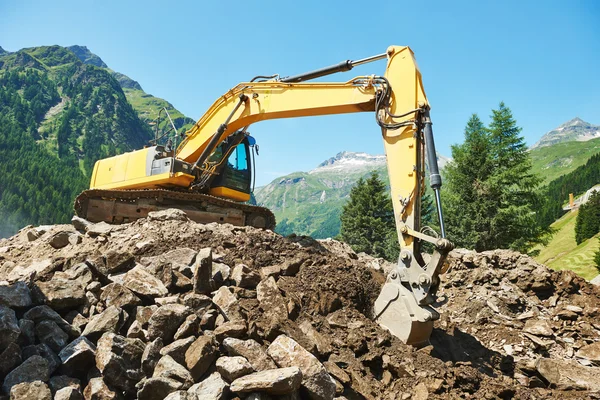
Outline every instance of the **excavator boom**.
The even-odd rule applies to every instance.
[[[130,220],[141,216],[139,205],[150,200],[157,202],[157,207],[177,203],[177,199],[188,196],[186,210],[203,222],[214,220],[270,228],[274,228],[274,219],[268,210],[233,202],[248,200],[250,191],[238,182],[231,186],[221,184],[227,157],[242,146],[248,147],[247,128],[256,122],[272,119],[364,112],[374,112],[384,143],[395,219],[401,252],[398,266],[390,273],[374,308],[375,320],[407,343],[420,344],[428,340],[434,320],[439,317],[431,305],[434,301],[443,262],[452,245],[445,237],[439,194],[440,183],[428,104],[422,84],[421,76],[410,48],[391,46],[385,54],[356,61],[348,61],[329,67],[288,78],[262,77],[262,81],[241,82],[218,99],[187,133],[176,150],[157,146],[98,161],[93,172],[91,189],[99,192],[89,196],[85,195],[76,202],[79,213],[86,218],[98,211],[99,219]],[[436,194],[442,237],[434,238],[420,232],[420,200],[424,185],[425,161],[426,154],[429,158],[432,187]],[[350,69],[355,66],[387,57],[385,76],[360,76],[346,82],[306,82],[311,79]],[[211,196],[217,196],[222,208],[207,220],[200,216],[210,214]],[[431,257],[422,257],[419,245],[425,241],[433,243],[435,250]],[[230,218],[224,214],[243,210],[241,216]],[[126,219],[116,211],[119,207],[128,212]],[[242,166],[240,176],[249,176]],[[195,203],[207,203],[197,209]]]

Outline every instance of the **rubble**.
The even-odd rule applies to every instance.
[[[373,399],[520,398],[524,399],[593,398],[600,389],[600,288],[567,271],[551,271],[523,254],[502,250],[479,253],[459,249],[450,254],[450,269],[443,277],[435,306],[442,316],[435,324],[429,345],[419,349],[405,345],[372,321],[372,306],[392,264],[355,252],[336,240],[316,241],[307,237],[290,236],[286,239],[272,232],[248,227],[194,223],[179,211],[166,210],[125,225],[94,224],[75,218],[72,225],[29,227],[14,237],[0,240],[0,398],[113,399],[217,399]]]

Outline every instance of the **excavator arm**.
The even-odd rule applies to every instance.
[[[410,48],[391,46],[385,54],[356,62],[348,61],[335,66],[288,78],[248,82],[237,85],[218,99],[187,133],[184,139],[173,154],[164,153],[161,147],[149,148],[99,161],[94,168],[91,189],[128,190],[167,188],[178,188],[185,191],[207,185],[207,178],[216,174],[215,166],[208,161],[218,146],[230,142],[239,143],[248,126],[260,121],[271,119],[363,112],[373,112],[384,142],[395,219],[401,252],[397,267],[389,273],[381,293],[374,306],[374,316],[379,323],[408,344],[419,344],[428,340],[434,320],[440,317],[430,305],[434,302],[444,259],[453,246],[445,237],[439,192],[441,186],[429,114],[429,105],[422,84],[421,76]],[[420,200],[424,187],[425,159],[427,155],[431,174],[430,181],[435,193],[442,238],[430,237],[420,231]],[[360,76],[346,82],[334,83],[305,81],[381,58],[388,58],[385,76]],[[422,256],[419,245],[424,242],[430,242],[436,248],[431,256]]]

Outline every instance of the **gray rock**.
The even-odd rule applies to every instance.
[[[257,372],[241,377],[232,382],[230,388],[232,392],[243,393],[258,391],[259,392],[264,392],[275,395],[283,395],[291,393],[299,389],[302,381],[302,373],[298,367],[288,367]]]
[[[54,351],[58,353],[69,342],[69,337],[54,321],[50,320],[41,321],[36,325],[35,330],[36,335],[39,341],[47,345]]]
[[[171,357],[168,355],[164,355],[158,362],[155,367],[152,377],[161,377],[173,379],[181,383],[182,385],[181,389],[187,389],[193,385],[194,381],[190,373],[185,367],[178,363]]]
[[[531,319],[527,320],[523,329],[523,332],[538,336],[542,336],[549,337],[553,336],[553,331],[550,325],[547,320],[539,320]]]
[[[212,274],[212,248],[205,248],[200,250],[196,256],[195,265],[194,263],[193,288],[195,293],[200,294],[206,294],[211,292],[212,288],[211,282]]]
[[[231,269],[228,265],[221,263],[213,262],[212,267],[212,274],[213,288],[216,289],[224,284],[230,278],[231,274]]]
[[[79,263],[63,271],[58,271],[54,274],[53,278],[59,278],[69,280],[73,280],[77,281],[85,288],[94,281],[94,277],[92,272],[86,263]]]
[[[168,355],[172,357],[176,362],[180,364],[185,365],[185,353],[196,339],[195,335],[186,338],[177,340],[170,344],[160,349],[160,355]]]
[[[52,375],[61,364],[61,360],[57,355],[50,347],[43,343],[42,343],[35,346],[35,350],[36,354],[42,357],[47,361],[48,365],[48,370],[49,376]]]
[[[216,362],[216,366],[217,370],[226,381],[231,382],[243,376],[254,372],[254,370],[248,361],[243,357],[237,356],[231,357],[223,356],[218,358]]]
[[[105,236],[109,236],[114,227],[114,226],[109,224],[105,222],[100,222],[87,226],[86,229],[87,234],[91,237]]]
[[[21,338],[19,339],[19,343],[29,345],[35,343],[35,323],[32,321],[24,318],[20,319],[18,324],[21,331]]]
[[[214,331],[214,335],[219,342],[228,337],[241,338],[245,336],[247,332],[246,322],[242,320],[232,321],[226,322],[218,326]]]
[[[74,228],[79,231],[84,232],[85,232],[87,228],[91,226],[92,224],[91,222],[83,218],[77,216],[73,216],[71,222]]]
[[[82,334],[92,340],[96,340],[106,332],[117,333],[124,323],[123,315],[121,310],[114,306],[111,306],[101,313],[92,317],[86,327]]]
[[[223,340],[223,345],[230,356],[240,356],[246,358],[256,372],[270,369],[275,369],[278,367],[275,363],[257,342],[251,339],[245,341],[233,338],[227,338]]]
[[[55,249],[60,249],[70,244],[70,236],[74,234],[73,232],[69,231],[61,231],[57,232],[48,239],[48,244],[54,248]]]
[[[198,400],[198,397],[194,395],[187,392],[188,391],[178,390],[180,391],[173,392],[167,396],[164,400]]]
[[[284,335],[279,335],[271,344],[268,348],[267,352],[279,367],[288,367],[297,366],[302,372],[302,385],[307,391],[311,399],[326,400],[332,400],[335,394],[335,382],[330,376],[325,368],[316,357],[302,347],[294,340]]]
[[[89,382],[84,391],[84,398],[87,400],[122,400],[123,396],[119,392],[108,387],[108,386],[101,377],[97,377],[89,380]]]
[[[61,370],[64,374],[71,376],[79,376],[83,372],[88,370],[91,366],[95,365],[95,358],[96,346],[84,336],[81,336],[70,343],[62,349],[58,355],[62,363]]]
[[[164,209],[166,210],[154,211],[148,213],[148,220],[153,221],[166,221],[170,220],[183,221],[190,221],[186,213],[180,209]]]
[[[231,278],[236,282],[236,286],[244,288],[251,289],[255,288],[260,281],[261,277],[259,273],[251,269],[245,264],[237,264],[234,268],[231,274]]]
[[[230,291],[228,287],[223,286],[218,289],[213,297],[213,302],[219,309],[224,316],[230,321],[243,319],[239,309],[238,298]]]
[[[185,296],[182,303],[191,308],[197,312],[206,309],[210,308],[213,304],[211,298],[205,295],[198,294],[194,293],[190,293]]]
[[[551,387],[561,390],[583,390],[596,391],[600,390],[600,381],[597,376],[600,376],[600,367],[584,367],[573,361],[559,360],[544,358],[537,359],[535,366],[540,375],[550,383]]]
[[[81,383],[79,379],[74,378],[64,375],[57,375],[59,376],[54,376],[50,378],[49,382],[49,386],[52,392],[54,393],[61,389],[69,387],[75,389],[79,391],[81,390]]]
[[[329,337],[321,334],[316,330],[308,320],[305,320],[299,325],[300,329],[312,343],[314,343],[317,351],[319,355],[324,357],[330,354],[333,350],[331,341]]]
[[[228,398],[229,390],[229,385],[223,380],[218,372],[214,372],[204,380],[192,386],[187,392],[194,395],[195,399],[210,400],[224,400]]]
[[[215,328],[217,317],[222,317],[220,313],[216,310],[212,309],[207,311],[202,315],[202,317],[200,321],[200,329],[204,331],[205,330],[212,330]]]
[[[194,380],[198,380],[208,369],[216,358],[216,351],[211,337],[201,336],[193,342],[186,352],[185,357],[186,366],[193,376]]]
[[[98,341],[96,352],[96,366],[107,383],[128,393],[135,393],[135,384],[142,378],[141,365],[141,360],[145,347],[143,342],[138,339],[130,339],[111,333],[105,333]]]
[[[76,389],[72,387],[66,387],[57,391],[54,396],[54,400],[83,400],[84,398],[80,390]]]
[[[55,311],[46,305],[34,307],[28,311],[24,314],[23,318],[30,320],[37,324],[41,321],[46,320],[52,320],[62,329],[72,337],[76,337],[79,336],[80,332],[78,332],[66,321]]]
[[[141,300],[130,290],[124,286],[118,283],[111,283],[103,288],[100,300],[104,302],[107,307],[113,306],[113,305],[119,308],[141,305]]]
[[[136,320],[134,320],[127,331],[126,337],[131,338],[136,338],[140,339],[147,342],[146,333],[141,324]]]
[[[64,310],[78,307],[80,305],[84,304],[86,298],[85,293],[85,287],[86,286],[75,280],[64,279],[59,277],[54,277],[50,281],[44,282],[38,281],[35,285],[35,290],[36,294],[44,303],[57,310]]]
[[[7,347],[11,343],[16,342],[20,334],[20,330],[18,324],[15,312],[11,309],[5,306],[0,306],[0,349]]]
[[[153,377],[140,382],[141,387],[137,393],[137,400],[162,400],[170,394],[181,389],[182,384],[175,380],[163,377]]]
[[[193,289],[193,285],[192,280],[179,271],[173,270],[172,273],[172,279],[173,285],[176,289],[178,291],[188,291],[192,289]]]
[[[260,282],[257,286],[257,298],[261,308],[268,316],[272,320],[280,322],[286,320],[288,317],[287,305],[273,277],[268,277]]]
[[[10,372],[5,378],[2,388],[5,393],[9,393],[12,387],[20,383],[38,381],[47,382],[49,378],[48,363],[43,357],[35,355],[26,360],[19,366]]]
[[[137,321],[143,326],[145,326],[148,322],[154,313],[158,310],[158,306],[156,305],[152,305],[148,306],[138,306],[136,309],[136,321]]]
[[[141,360],[141,364],[142,370],[146,376],[151,376],[157,363],[161,357],[161,350],[163,347],[163,343],[161,338],[158,338],[153,341],[147,344],[146,344]],[[181,359],[183,360],[183,355]]]
[[[168,295],[168,289],[164,286],[163,282],[145,270],[143,266],[138,265],[126,273],[123,279],[123,285],[138,295],[152,297],[162,297]]]
[[[197,255],[197,251],[189,248],[180,248],[169,251],[160,257],[169,260],[182,273],[187,267],[191,267],[194,263]]]
[[[38,381],[33,382],[27,382],[21,383],[14,385],[10,391],[10,396],[11,400],[52,400],[52,395],[50,390],[44,382]]]
[[[10,343],[0,354],[0,376],[4,376],[11,371],[16,367],[22,362],[21,352],[21,348],[15,343]]]
[[[26,308],[32,306],[32,300],[30,290],[25,282],[16,282],[10,285],[0,285],[0,304],[12,308]]]
[[[575,355],[580,358],[596,362],[600,362],[600,342],[594,342],[594,343],[587,345],[580,348]]]
[[[153,340],[158,337],[161,337],[165,343],[170,342],[179,327],[186,318],[192,312],[190,308],[181,304],[169,304],[164,306],[159,307],[157,311],[153,314],[148,323],[148,336],[149,340]]]
[[[174,336],[174,339],[177,340],[191,336],[195,336],[198,335],[200,327],[200,320],[195,313],[187,316],[185,320],[180,326]]]

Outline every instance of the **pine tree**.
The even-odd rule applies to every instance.
[[[390,199],[385,185],[381,180],[377,172],[373,172],[370,177],[366,179],[360,178],[350,192],[350,200],[344,205],[340,219],[341,220],[340,238],[347,243],[357,252],[364,252],[377,257],[385,257],[387,245],[393,228],[395,234],[394,216]]]
[[[465,126],[465,140],[463,144],[452,146],[452,155],[453,161],[445,168],[446,181],[443,199],[447,225],[453,241],[460,246],[474,249],[480,251],[489,248],[491,240],[489,233],[491,229],[491,217],[494,205],[488,182],[492,168],[492,143],[482,120],[474,113]]]
[[[577,217],[576,219],[575,234],[576,243],[579,244],[600,232],[600,192],[596,191],[593,191],[588,201],[579,208]]]
[[[448,229],[453,240],[460,246],[472,248],[478,251],[499,248],[510,248],[525,252],[535,244],[543,242],[547,231],[537,224],[535,210],[541,206],[541,199],[537,191],[540,181],[538,177],[531,173],[531,163],[527,149],[511,111],[504,103],[500,103],[499,108],[492,111],[492,121],[487,129],[476,115],[472,116],[465,129],[465,143],[452,147],[453,162],[446,168],[447,185],[445,205],[448,222]]]

